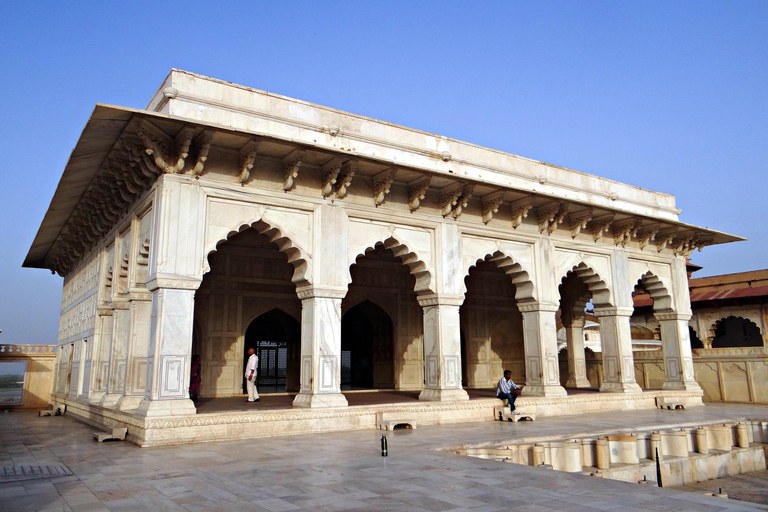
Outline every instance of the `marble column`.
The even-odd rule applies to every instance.
[[[331,407],[344,407],[349,404],[340,389],[341,367],[341,301],[346,292],[346,289],[324,289],[309,287],[298,292],[302,305],[300,372],[300,390],[293,402],[294,407],[318,408]]]
[[[656,312],[655,317],[660,323],[663,354],[666,377],[662,389],[669,390],[679,390],[700,391],[701,389],[694,377],[694,371],[688,323],[691,317],[690,313],[664,312]]]
[[[464,300],[463,296],[427,295],[418,297],[419,304],[423,307],[424,329],[424,357],[426,372],[426,384],[419,397],[420,400],[433,401],[446,401],[469,400],[468,395],[461,385],[461,358],[459,309]]]
[[[72,354],[70,373],[70,382],[68,392],[68,398],[75,399],[82,393],[83,369],[83,361],[85,345],[83,338],[71,343],[72,350]]]
[[[634,367],[633,353],[631,339],[630,318],[633,312],[633,308],[602,307],[593,309],[600,320],[603,368],[603,383],[600,389],[601,392],[632,393],[641,393],[642,390],[636,381]]]
[[[145,391],[144,397],[138,408],[137,413],[144,416],[188,415],[197,413],[194,404],[189,398],[189,382],[191,363],[191,353],[195,290],[199,285],[199,281],[191,280],[185,283],[179,279],[174,279],[172,284],[184,288],[171,288],[155,279],[147,283],[152,295]]]
[[[125,392],[125,381],[128,340],[130,329],[130,319],[129,306],[127,300],[115,298],[112,302],[111,307],[113,320],[111,337],[112,341],[108,367],[108,379],[106,392],[101,400],[101,406],[111,408],[116,407],[118,402]]]
[[[523,328],[525,359],[526,383],[523,389],[523,396],[566,396],[567,392],[560,384],[557,341],[557,330],[555,313],[558,309],[558,305],[553,303],[530,302],[517,304],[523,316]]]
[[[87,397],[88,403],[95,404],[99,404],[106,393],[109,370],[109,360],[111,351],[112,329],[112,310],[105,307],[99,307],[97,317],[96,326],[93,338],[93,354],[91,362],[89,385]]]
[[[128,344],[126,352],[125,379],[125,390],[117,405],[118,410],[130,410],[138,408],[145,395],[146,390],[145,386],[147,378],[147,362],[152,295],[144,290],[142,291],[131,291],[128,295],[129,313],[130,317],[129,326]]]
[[[563,315],[563,321],[566,333],[566,337],[568,361],[568,380],[565,387],[578,388],[589,388],[591,385],[587,377],[586,368],[586,362],[584,344],[584,335],[583,330],[586,320],[582,309],[581,316],[574,314],[569,320]]]

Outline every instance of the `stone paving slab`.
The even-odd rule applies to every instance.
[[[22,412],[0,415],[0,466],[61,464],[71,468],[72,476],[0,484],[0,510],[25,512],[41,510],[110,511],[132,510],[213,511],[374,510],[444,511],[453,510],[492,511],[574,511],[645,510],[702,512],[764,510],[760,505],[664,489],[461,456],[441,450],[447,446],[511,441],[534,437],[673,425],[689,422],[768,417],[768,407],[717,404],[681,411],[646,410],[549,418],[527,423],[487,422],[432,426],[388,433],[389,457],[380,457],[380,431],[371,430],[151,448],[141,448],[125,443],[100,444],[92,439],[92,428],[66,417],[41,418]]]

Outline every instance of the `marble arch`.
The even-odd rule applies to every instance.
[[[568,274],[573,274],[581,279],[587,287],[591,295],[591,298],[596,308],[609,307],[613,307],[613,301],[610,289],[604,280],[589,266],[583,261],[572,267],[561,279],[561,283],[565,280]]]
[[[309,263],[311,259],[301,247],[293,243],[291,239],[272,223],[265,221],[263,215],[253,220],[241,223],[237,229],[227,232],[226,236],[218,238],[214,242],[206,244],[208,249],[205,255],[204,274],[210,271],[209,259],[211,254],[215,253],[219,247],[232,237],[248,229],[253,228],[260,234],[266,235],[270,242],[276,245],[279,251],[285,254],[288,258],[288,262],[294,267],[293,282],[298,285],[309,285]]]
[[[653,300],[653,305],[654,311],[662,312],[665,311],[669,311],[673,309],[672,298],[667,285],[658,277],[653,272],[648,271],[639,278],[637,283],[642,285],[651,297]]]
[[[513,258],[508,256],[501,249],[491,253],[478,257],[472,265],[465,269],[464,278],[462,281],[462,291],[466,293],[466,286],[465,282],[470,270],[477,265],[478,262],[483,261],[492,263],[510,277],[512,282],[516,289],[515,298],[518,302],[536,301],[534,284],[530,277],[529,272],[524,269],[520,263],[516,262]]]
[[[377,247],[380,246],[393,252],[394,256],[407,266],[410,272],[415,278],[415,284],[414,291],[420,295],[435,293],[432,274],[429,270],[426,263],[420,258],[418,254],[410,249],[407,244],[400,241],[393,236],[389,236],[383,240],[378,240],[368,245],[360,252],[352,252],[353,256],[348,268],[355,264],[358,258],[363,257]],[[352,282],[352,277],[348,270],[348,284]]]

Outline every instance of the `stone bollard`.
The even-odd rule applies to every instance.
[[[545,457],[544,450],[545,452],[545,447],[541,445],[533,445],[533,466],[536,467],[541,465],[545,463]]]
[[[741,448],[749,448],[749,437],[748,433],[747,426],[743,421],[737,425],[737,446]]]
[[[610,465],[610,451],[609,447],[608,440],[604,438],[599,438],[595,441],[596,467],[599,469],[608,469]]]
[[[659,456],[663,456],[663,453],[661,439],[661,432],[653,432],[650,437],[651,449],[651,460],[656,460],[656,454],[658,449]]]
[[[733,436],[732,427],[728,425],[721,426],[716,426],[706,427],[711,437],[710,449],[713,449],[725,451],[730,451],[733,446]]]
[[[696,444],[698,453],[703,454],[709,454],[707,431],[702,427],[698,427],[695,432],[696,438]]]
[[[688,447],[688,433],[684,431],[668,431],[663,435],[666,446],[665,454],[684,458],[689,456]]]

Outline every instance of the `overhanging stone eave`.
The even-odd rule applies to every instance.
[[[133,115],[142,111],[134,109],[97,103],[87,121],[76,144],[71,153],[45,215],[22,266],[29,268],[42,268],[51,269],[52,265],[47,258],[49,252],[58,238],[88,187],[98,172],[99,168]],[[113,130],[105,136],[104,131],[108,124],[113,124]]]

